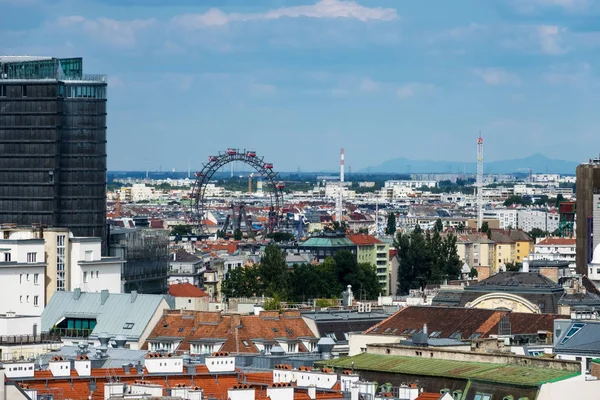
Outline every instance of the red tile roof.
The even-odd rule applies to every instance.
[[[358,246],[364,246],[378,244],[382,243],[381,241],[374,237],[370,235],[364,234],[353,234],[348,236],[348,239]]]
[[[281,315],[277,312],[261,312],[260,316],[250,315],[223,315],[219,312],[205,312],[185,310],[166,311],[149,336],[148,341],[161,337],[179,337],[184,338],[176,351],[180,352],[189,350],[191,341],[209,338],[226,340],[220,351],[247,353],[259,353],[258,348],[253,344],[253,339],[273,340],[277,338],[296,339],[302,337],[316,338],[306,323],[301,317],[299,312],[285,312]],[[307,350],[298,342],[299,352]],[[179,327],[184,327],[183,332],[179,332]],[[143,348],[147,348],[146,342]]]
[[[178,297],[206,297],[209,295],[205,291],[191,284],[186,282],[187,283],[183,283],[171,284],[169,287],[168,292],[171,296]]]
[[[434,332],[438,332],[437,338],[448,338],[455,333],[459,332],[462,339],[468,339],[477,332],[483,338],[498,334],[499,319],[508,313],[511,326],[512,334],[532,334],[542,331],[552,332],[555,319],[568,317],[551,314],[539,314],[519,313],[497,310],[470,308],[426,306],[411,306],[402,309],[364,332],[366,334],[379,335],[402,336],[406,337],[422,329],[426,323],[430,335]]]
[[[415,399],[417,400],[439,400],[442,396],[440,393],[424,392]]]
[[[576,238],[567,238],[549,237],[551,238],[546,238],[536,244],[536,245],[557,246],[575,246],[576,242]]]

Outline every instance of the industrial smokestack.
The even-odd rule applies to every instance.
[[[344,150],[342,147],[341,151],[340,160],[340,181],[343,182],[344,182]]]

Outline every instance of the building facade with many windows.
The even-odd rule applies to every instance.
[[[106,219],[106,76],[83,74],[83,62],[81,58],[58,59],[50,57],[14,56],[0,56],[0,223],[12,223],[20,225],[40,224],[48,226],[69,228],[76,236],[104,238]]]

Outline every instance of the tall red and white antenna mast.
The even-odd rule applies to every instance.
[[[482,193],[483,183],[483,139],[480,131],[480,135],[477,142],[477,174],[476,178],[477,194],[477,229],[479,230],[483,223],[483,197]]]
[[[340,155],[340,175],[339,188],[337,205],[336,210],[336,218],[341,227],[343,219],[343,193],[344,171],[344,150],[342,147]]]

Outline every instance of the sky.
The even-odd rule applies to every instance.
[[[0,55],[82,56],[85,72],[108,74],[108,170],[123,170],[200,170],[208,156],[233,147],[254,150],[281,171],[336,170],[341,146],[345,148],[346,166],[356,171],[398,157],[423,160],[472,161],[476,159],[476,142],[480,130],[485,141],[485,160],[505,160],[540,153],[553,158],[584,161],[600,152],[600,1],[594,0],[250,0],[0,0]]]

